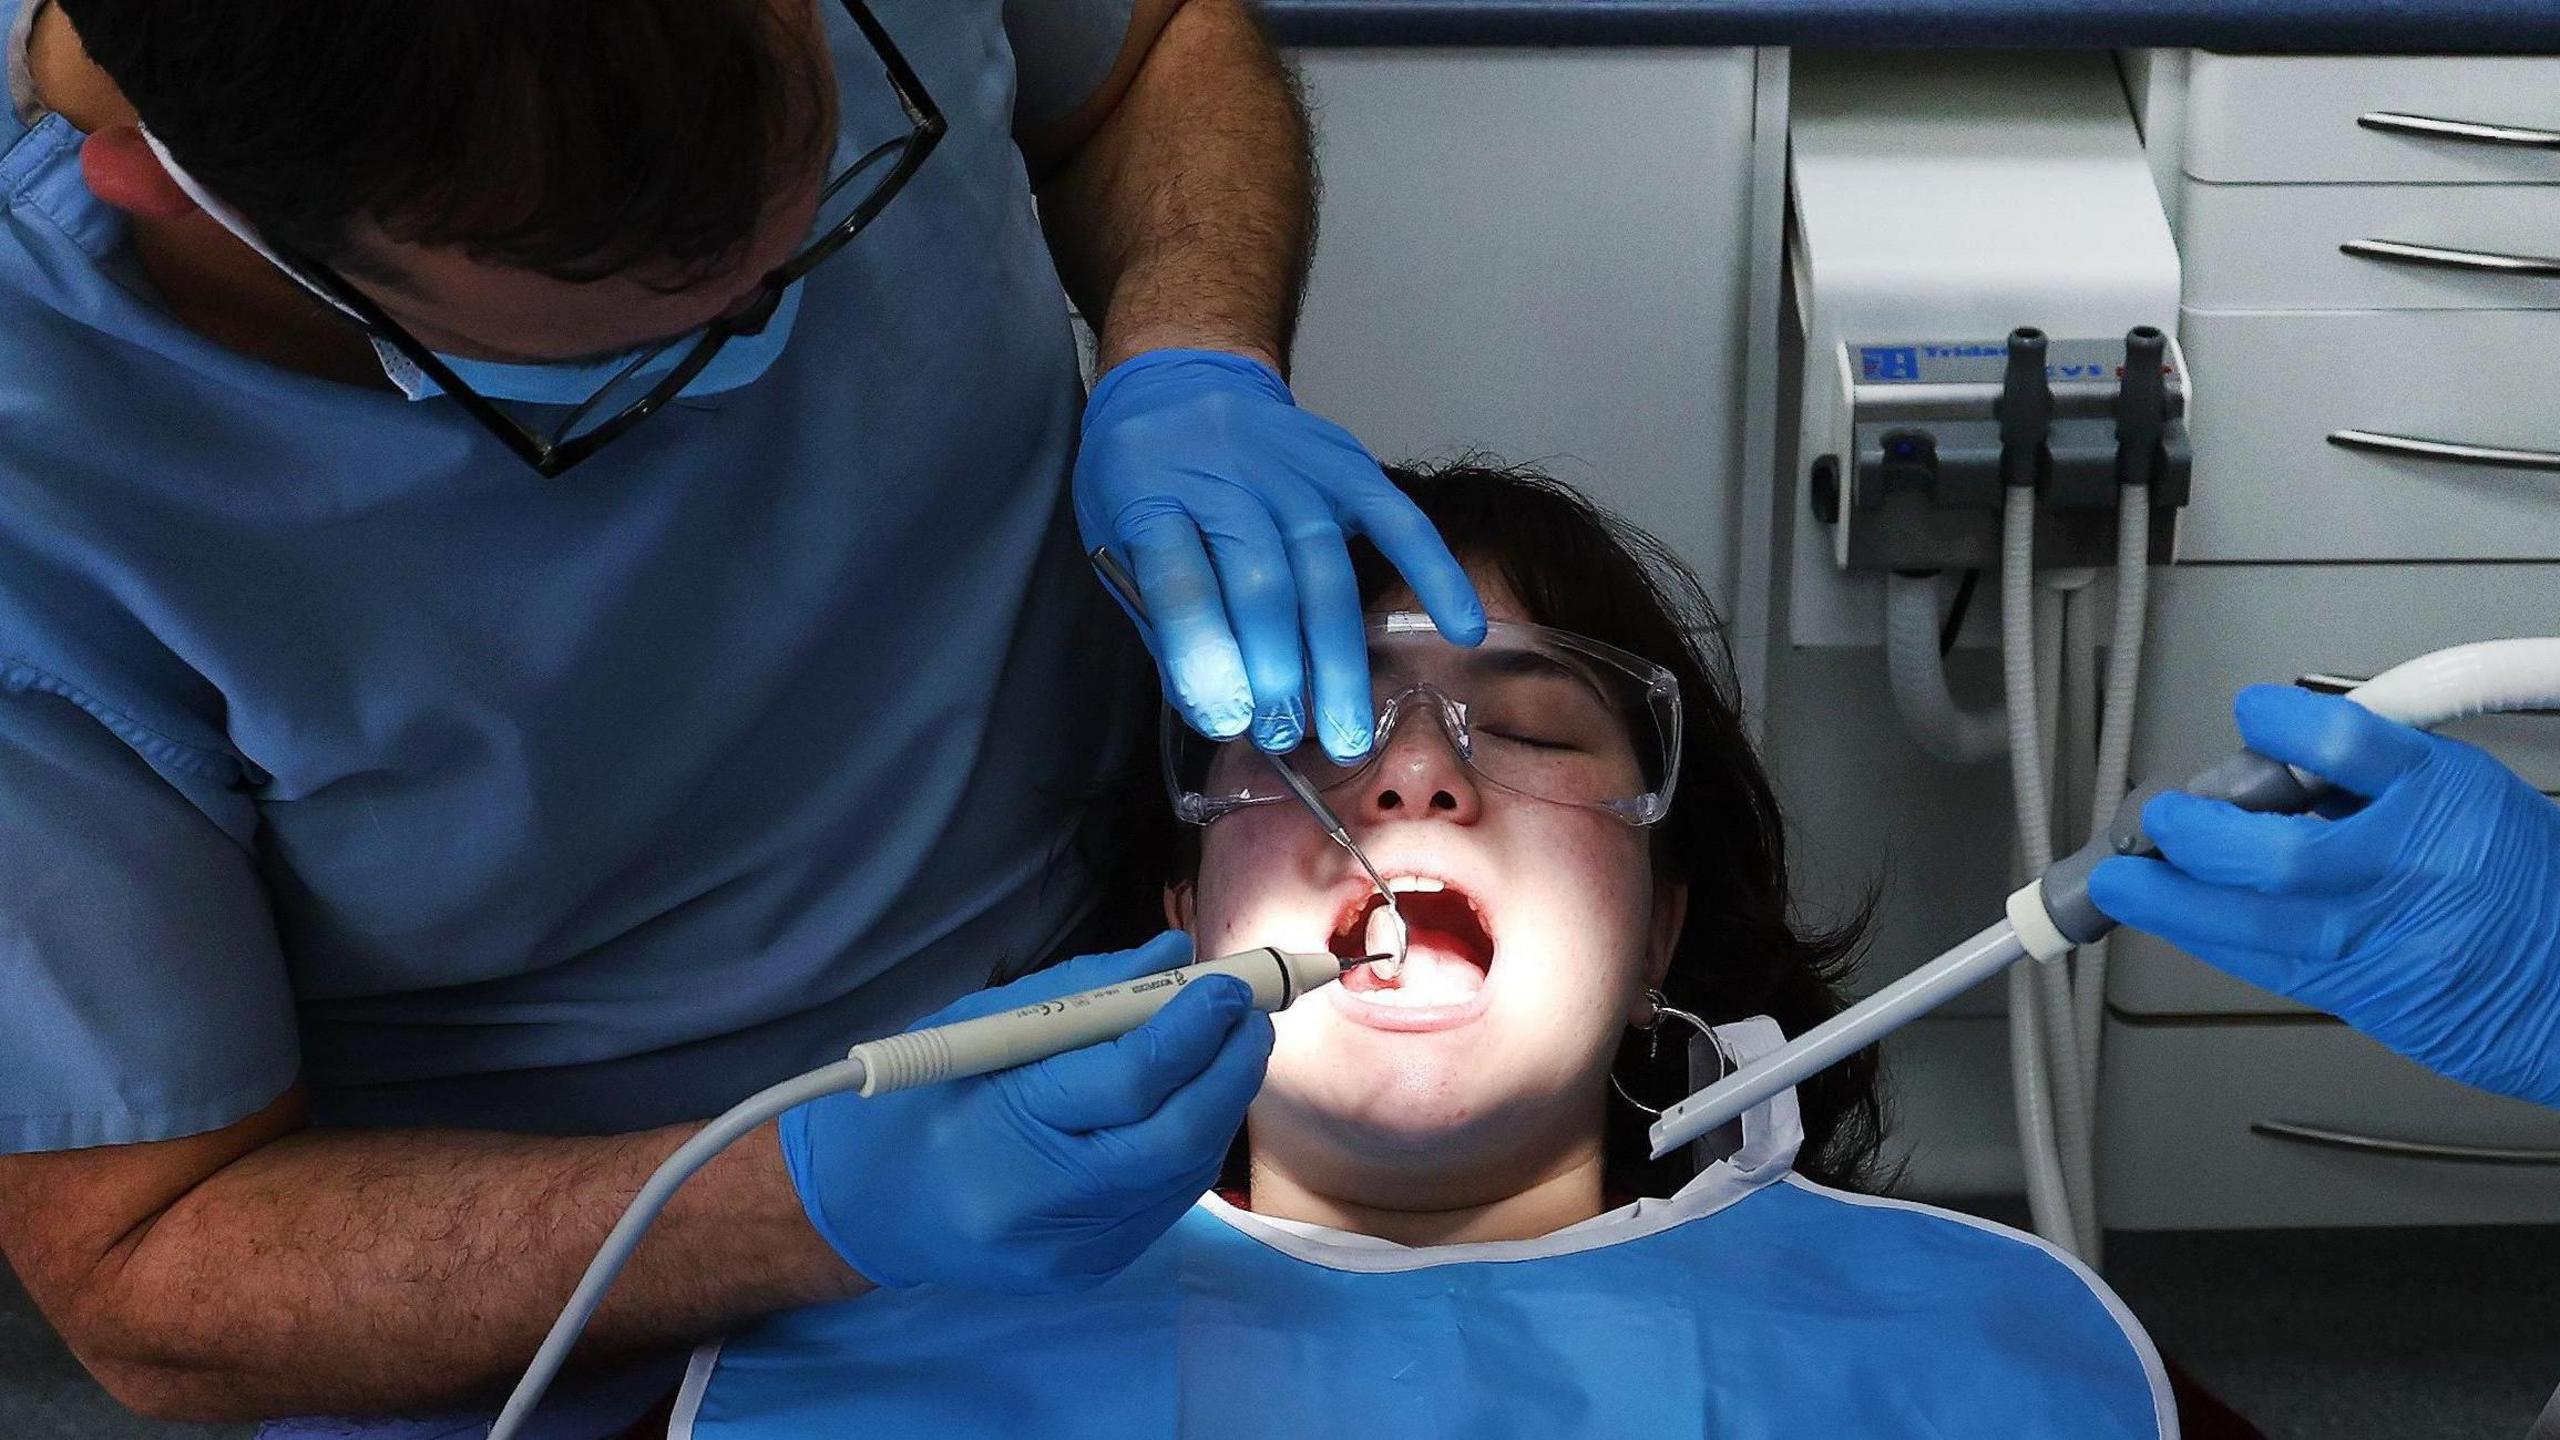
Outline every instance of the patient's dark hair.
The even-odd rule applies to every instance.
[[[1744,724],[1723,625],[1698,580],[1657,540],[1551,478],[1526,470],[1462,463],[1428,469],[1389,466],[1388,474],[1424,511],[1462,561],[1498,573],[1533,622],[1592,637],[1661,664],[1677,675],[1683,699],[1682,767],[1670,812],[1651,832],[1658,876],[1688,886],[1687,913],[1662,987],[1671,1005],[1717,1023],[1765,1013],[1795,1036],[1837,1013],[1867,925],[1864,908],[1836,927],[1810,922],[1792,902],[1784,825],[1773,790]],[[1795,1168],[1810,1179],[1856,1189],[1877,1186],[1882,1114],[1875,1056],[1868,1050],[1796,1087],[1806,1136]],[[1649,1117],[1612,1097],[1605,1143],[1608,1189],[1619,1195],[1667,1194],[1691,1173],[1683,1159],[1646,1160]],[[1166,877],[1197,871],[1198,831],[1171,821],[1153,776],[1145,803],[1159,821],[1139,827],[1118,868],[1151,870],[1150,903]],[[1622,1045],[1615,1072],[1630,1093],[1657,1107],[1683,1095],[1686,1027],[1669,1023],[1660,1064],[1648,1065],[1640,1036]],[[1382,558],[1363,546],[1356,556],[1364,603],[1401,583]]]

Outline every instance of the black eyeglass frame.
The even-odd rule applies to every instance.
[[[464,382],[429,348],[330,267],[279,247],[278,254],[369,330],[420,369],[479,424],[540,475],[555,478],[590,457],[676,398],[734,336],[758,333],[772,318],[785,291],[865,229],[921,166],[947,130],[947,123],[915,72],[863,0],[839,0],[878,58],[911,128],[860,157],[822,193],[821,203],[872,167],[888,150],[901,150],[893,165],[848,217],[765,276],[754,301],[708,325],[686,355],[644,395],[594,429],[556,443],[509,414]],[[570,415],[569,425],[621,381],[618,375]],[[631,363],[641,365],[665,351],[661,346]]]

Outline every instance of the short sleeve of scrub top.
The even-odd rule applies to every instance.
[[[1109,75],[1123,48],[1133,15],[1135,0],[1004,0],[1003,24],[1017,64],[1016,126],[1027,131],[1064,119],[1094,94]]]
[[[23,667],[0,668],[0,1015],[8,1016],[10,1041],[0,1047],[0,1153],[152,1141],[219,1128],[261,1108],[293,1083],[299,1062],[292,996],[249,846],[256,818],[220,759],[160,737],[74,686]]]

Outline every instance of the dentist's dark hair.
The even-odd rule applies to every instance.
[[[820,164],[832,148],[834,112],[831,71],[794,5],[773,0],[57,0],[86,50],[183,166],[270,239],[356,274],[367,270],[349,237],[368,225],[399,241],[458,247],[475,258],[578,281],[647,262],[687,276],[715,268],[748,242],[788,166]]]
[[[1744,719],[1723,622],[1698,580],[1663,543],[1544,474],[1468,460],[1432,468],[1387,466],[1387,474],[1421,508],[1462,561],[1499,575],[1533,622],[1595,638],[1665,666],[1678,678],[1683,699],[1682,768],[1669,814],[1649,832],[1657,876],[1688,887],[1686,916],[1662,988],[1670,1005],[1716,1023],[1766,1014],[1794,1037],[1838,1013],[1868,927],[1867,905],[1834,925],[1807,917],[1794,901],[1784,818]],[[1804,1136],[1795,1170],[1810,1179],[1848,1189],[1880,1189],[1892,1183],[1879,1158],[1884,1120],[1877,1058],[1869,1049],[1797,1086]],[[1135,842],[1115,853],[1122,904],[1143,888],[1152,907],[1165,879],[1197,874],[1199,830],[1170,820],[1160,781],[1150,770],[1125,830]],[[1606,1186],[1613,1195],[1668,1194],[1693,1173],[1684,1156],[1648,1160],[1650,1117],[1611,1097],[1605,1139]],[[1640,1035],[1623,1042],[1613,1071],[1629,1094],[1663,1107],[1686,1094],[1686,1026],[1667,1021],[1660,1063],[1650,1064]],[[1403,584],[1383,558],[1364,545],[1354,549],[1364,604]],[[1161,926],[1160,913],[1121,924],[1132,942]]]

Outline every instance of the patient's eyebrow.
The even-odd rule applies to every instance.
[[[1504,651],[1491,654],[1478,654],[1469,658],[1485,671],[1498,676],[1554,677],[1575,682],[1603,699],[1607,697],[1607,687],[1586,667],[1573,663],[1566,658],[1535,651]]]
[[[1565,657],[1542,652],[1504,649],[1490,652],[1471,650],[1454,651],[1449,657],[1459,677],[1480,679],[1553,678],[1575,684],[1605,706],[1615,706],[1609,687],[1587,668]],[[1416,666],[1409,655],[1375,667],[1374,675],[1393,690],[1428,681],[1438,666]]]

